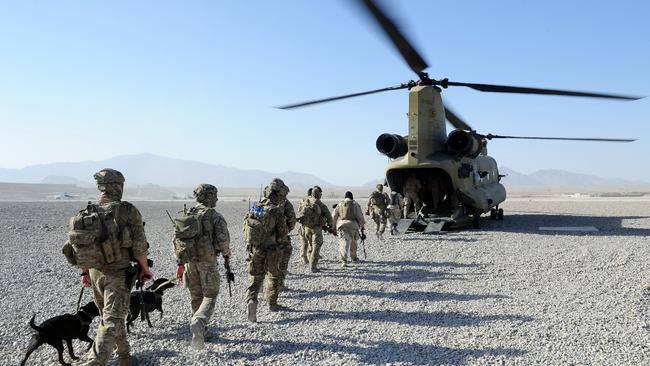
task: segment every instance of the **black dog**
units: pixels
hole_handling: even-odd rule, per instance
[[[163,315],[162,302],[163,291],[176,285],[172,282],[164,278],[159,278],[150,286],[142,292],[142,300],[141,297],[140,291],[135,291],[130,294],[130,301],[129,314],[127,320],[127,330],[130,334],[130,325],[136,320],[142,311],[150,328],[154,326],[150,323],[149,313],[157,309],[160,313],[161,320]]]
[[[57,349],[59,362],[66,366],[72,365],[65,362],[63,358],[63,340],[67,343],[68,350],[70,357],[74,360],[78,360],[74,353],[72,339],[78,339],[89,343],[88,349],[92,346],[93,340],[88,337],[89,326],[92,322],[94,317],[99,316],[99,310],[93,301],[85,305],[75,314],[66,314],[48,319],[38,326],[35,323],[36,313],[29,322],[30,327],[39,332],[33,335],[21,365],[24,366],[28,358],[37,348],[46,343]]]

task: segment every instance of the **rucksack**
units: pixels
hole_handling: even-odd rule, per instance
[[[68,238],[63,248],[63,253],[70,264],[83,268],[98,268],[104,265],[113,263],[121,260],[121,252],[122,242],[119,228],[115,219],[119,214],[119,208],[129,203],[124,202],[112,204],[107,207],[93,204],[89,202],[86,208],[80,211],[70,219]]]
[[[269,208],[262,205],[254,204],[244,218],[243,227],[244,239],[247,244],[247,248],[249,251],[253,248],[262,248],[266,243],[270,237],[269,218]]]
[[[354,214],[354,201],[350,200],[344,200],[344,201],[340,203],[338,207],[339,207],[340,219],[345,220],[356,220],[356,218]]]
[[[184,264],[189,262],[206,261],[212,261],[216,260],[216,253],[212,241],[212,232],[208,222],[203,222],[206,215],[212,208],[204,208],[194,207],[186,211],[182,211],[180,215],[173,219],[174,225],[174,235],[173,240],[174,252],[179,263]]]
[[[310,198],[304,201],[300,206],[297,220],[303,225],[309,227],[313,227],[317,226],[321,224],[321,214],[322,214],[320,206],[316,204],[316,202]]]
[[[385,209],[387,204],[386,199],[383,193],[377,191],[373,191],[371,195],[371,203],[381,209]]]

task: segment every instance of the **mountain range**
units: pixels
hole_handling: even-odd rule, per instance
[[[125,176],[128,183],[135,185],[154,184],[167,187],[192,187],[204,182],[209,182],[220,187],[257,187],[261,184],[266,184],[275,177],[280,177],[290,186],[312,186],[316,184],[323,186],[333,186],[328,182],[310,174],[291,172],[272,173],[260,170],[248,170],[194,161],[176,159],[150,154],[139,154],[135,155],[123,155],[100,161],[66,162],[34,165],[19,169],[0,169],[0,182],[26,183],[73,184],[80,186],[94,185],[93,174],[101,169],[109,167],[121,171]]]
[[[166,157],[146,153],[134,155],[123,155],[100,161],[66,162],[34,165],[19,169],[0,169],[0,182],[27,183],[66,184],[82,187],[94,187],[92,175],[102,168],[110,167],[123,172],[129,185],[148,185],[152,184],[164,187],[192,187],[203,182],[209,182],[218,186],[235,188],[246,187],[258,187],[262,184],[267,184],[273,177],[281,177],[289,186],[304,187],[319,185],[325,187],[334,187],[334,185],[319,177],[309,174],[291,171],[276,173],[259,170],[250,170]],[[604,178],[593,175],[574,173],[561,170],[540,170],[530,174],[520,173],[506,167],[500,167],[500,173],[505,175],[501,182],[508,188],[582,187],[586,188],[625,187],[649,187],[650,183],[620,179]],[[374,187],[375,184],[383,182],[381,178],[366,183],[362,187]]]

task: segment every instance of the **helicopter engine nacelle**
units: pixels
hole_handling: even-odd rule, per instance
[[[446,143],[446,148],[451,153],[471,157],[475,157],[479,155],[483,149],[483,141],[482,137],[472,133],[461,130],[453,130],[448,136]]]
[[[376,147],[379,152],[393,159],[401,157],[407,154],[408,148],[407,139],[404,137],[396,134],[392,134],[384,133],[377,138],[376,143]]]

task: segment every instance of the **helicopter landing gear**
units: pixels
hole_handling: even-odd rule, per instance
[[[497,208],[499,209],[493,208],[490,211],[490,219],[493,220],[503,220],[504,214],[504,212],[502,208]]]

